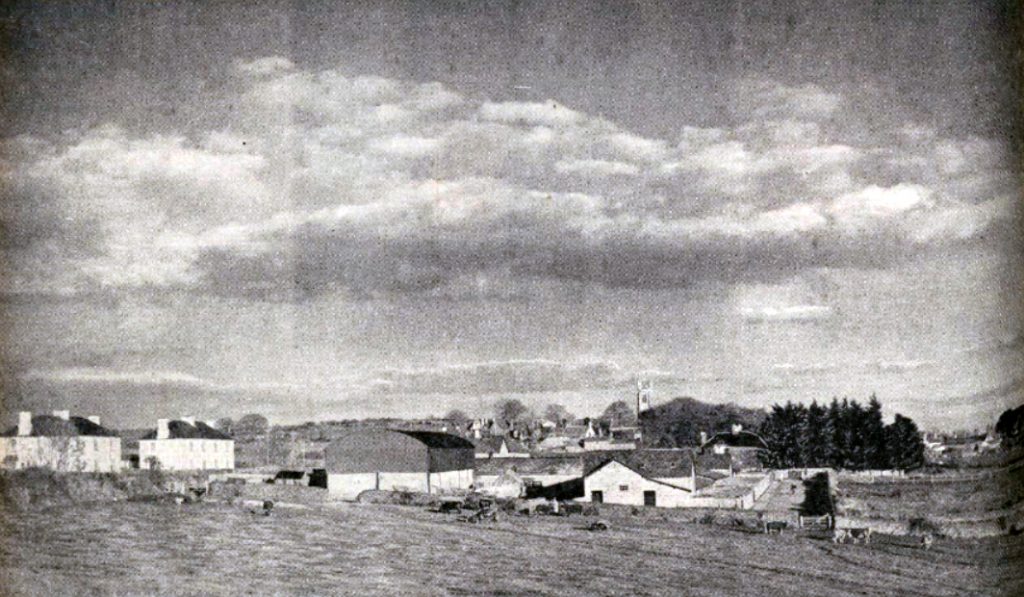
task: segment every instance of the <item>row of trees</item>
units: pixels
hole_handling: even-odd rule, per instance
[[[777,468],[814,467],[830,467],[854,470],[875,469],[913,469],[924,465],[924,445],[916,424],[911,419],[897,414],[893,423],[886,425],[883,420],[880,403],[873,395],[865,407],[856,401],[834,399],[828,406],[814,402],[809,406],[789,402],[784,405],[775,404],[760,428],[760,434],[770,448],[763,457],[765,465]]]
[[[533,421],[538,418],[535,413],[520,401],[516,399],[506,399],[498,403],[495,409],[494,420],[504,423],[525,423]],[[610,404],[598,419],[594,419],[595,425],[600,424],[607,426],[624,426],[636,424],[636,414],[633,407],[625,401],[617,401]],[[561,404],[548,404],[540,418],[553,422],[561,428],[576,421],[576,416]],[[471,418],[463,411],[456,409],[447,412],[444,418],[458,425],[467,424]]]

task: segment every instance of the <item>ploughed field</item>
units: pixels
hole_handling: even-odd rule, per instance
[[[865,545],[834,545],[826,540],[794,535],[768,536],[726,527],[665,519],[650,510],[640,517],[625,513],[607,517],[612,529],[601,533],[584,530],[589,520],[581,517],[508,518],[498,522],[471,524],[418,508],[350,503],[302,510],[279,508],[269,517],[251,514],[238,506],[150,504],[120,502],[0,513],[0,594],[9,595],[108,594],[194,594],[619,595],[941,595],[1023,595],[1024,544],[1020,537],[938,541],[930,552],[894,541]]]

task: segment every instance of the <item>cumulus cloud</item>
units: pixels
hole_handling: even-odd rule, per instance
[[[269,56],[248,61],[242,60],[236,60],[235,67],[239,72],[250,75],[269,75],[294,69],[295,65],[287,58],[279,56]]]
[[[614,176],[618,175],[633,176],[639,173],[639,167],[633,164],[615,161],[599,160],[564,160],[556,163],[555,168],[558,172],[565,173],[576,173],[584,175],[599,176]]]
[[[128,371],[97,367],[72,367],[70,368],[43,370],[29,370],[19,377],[26,382],[40,382],[48,384],[89,386],[103,385],[107,386],[150,387],[160,387],[213,392],[250,392],[259,391],[282,392],[298,390],[304,387],[295,384],[275,382],[237,383],[220,383],[184,372],[143,370],[139,371]]]
[[[474,394],[552,392],[601,388],[620,387],[627,382],[617,364],[606,362],[565,363],[557,361],[537,359],[471,363],[429,368],[402,370],[395,369],[376,372],[370,382],[376,391],[391,393],[430,394]]]
[[[299,300],[322,293],[436,292],[500,272],[510,284],[565,281],[638,288],[685,286],[709,279],[740,283],[779,282],[814,267],[885,267],[913,255],[999,237],[1013,208],[1013,185],[993,141],[945,139],[936,134],[894,134],[869,147],[829,125],[844,108],[843,97],[815,85],[785,85],[766,80],[740,81],[730,120],[714,128],[683,126],[676,140],[648,138],[557,102],[494,102],[464,96],[442,85],[301,69],[282,57],[236,62],[243,88],[236,115],[207,132],[136,137],[112,126],[46,140],[27,137],[5,140],[0,171],[0,225],[6,292],[65,293],[169,288],[279,300]],[[819,320],[827,316],[821,305],[796,303],[753,308],[745,317],[762,320]]]
[[[887,360],[883,359],[867,363],[867,367],[877,372],[888,373],[900,373],[933,367],[937,364],[935,361],[924,359],[901,359]]]
[[[741,312],[745,320],[756,322],[772,322],[776,321],[787,322],[813,322],[830,318],[833,313],[831,307],[819,305],[791,305],[793,306],[780,307],[744,308]]]
[[[584,116],[579,112],[572,110],[553,100],[549,100],[545,102],[502,102],[498,103],[486,102],[479,109],[480,118],[487,121],[493,121],[508,124],[539,125],[556,127],[574,125],[584,120]]]

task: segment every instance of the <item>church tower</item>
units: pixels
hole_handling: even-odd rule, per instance
[[[650,380],[642,379],[638,379],[637,385],[638,389],[637,396],[637,416],[639,417],[641,413],[650,409],[653,390],[652,382]]]

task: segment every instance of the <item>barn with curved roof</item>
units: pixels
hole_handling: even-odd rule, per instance
[[[369,489],[414,491],[432,493],[468,488],[473,484],[474,446],[470,441],[447,433],[388,429],[366,429],[352,431],[333,441],[325,450],[328,489],[332,494],[345,499],[355,499],[361,492]]]

